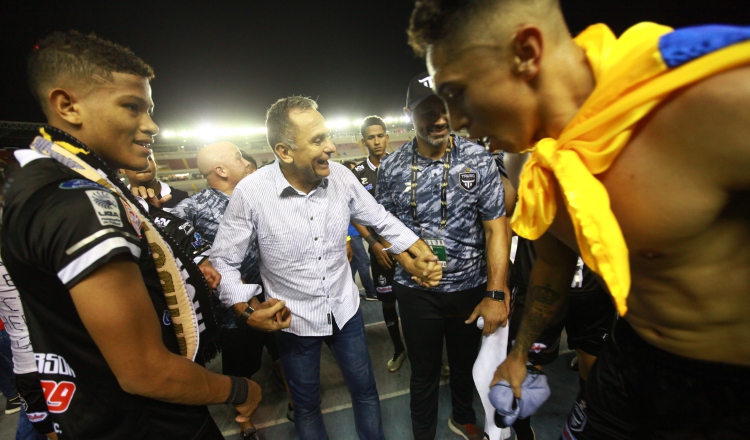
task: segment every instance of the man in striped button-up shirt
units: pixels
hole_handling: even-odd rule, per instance
[[[268,140],[277,157],[277,161],[246,178],[236,186],[214,244],[211,261],[222,276],[220,291],[222,302],[247,316],[254,307],[264,307],[253,299],[261,290],[259,285],[242,284],[238,268],[251,242],[258,242],[261,274],[270,301],[283,300],[292,314],[291,321],[279,319],[272,331],[289,325],[288,329],[277,333],[282,362],[290,387],[295,409],[295,424],[301,439],[327,439],[320,410],[319,376],[321,344],[326,341],[338,362],[351,394],[359,438],[376,439],[384,438],[378,396],[366,343],[357,287],[352,280],[345,249],[347,229],[350,220],[369,226],[392,244],[388,251],[424,287],[436,286],[442,275],[442,270],[428,246],[374,200],[347,168],[328,160],[335,151],[322,115],[316,110],[317,104],[309,98],[293,97],[280,100],[269,109],[267,116]]]

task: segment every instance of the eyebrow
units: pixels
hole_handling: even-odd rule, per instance
[[[130,100],[130,99],[138,101],[140,105],[141,104],[146,106],[151,110],[149,111],[153,111],[154,105],[153,103],[150,103],[139,96],[131,94],[127,95],[125,95],[120,98],[122,100]]]

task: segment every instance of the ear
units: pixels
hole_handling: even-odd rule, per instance
[[[228,176],[228,175],[223,167],[219,165],[217,165],[214,169],[214,173],[223,178],[229,177]]]
[[[274,147],[274,151],[279,159],[283,162],[287,164],[291,164],[293,162],[293,158],[291,154],[292,149],[288,146],[282,143],[277,143]]]
[[[413,124],[412,110],[407,107],[404,107],[403,110],[405,114],[410,120]]]
[[[536,77],[539,72],[543,51],[543,38],[541,30],[537,27],[529,25],[520,28],[513,37],[512,49],[514,58],[513,69],[514,67],[514,73],[528,81]]]
[[[389,141],[389,135],[387,132],[385,135],[385,142],[388,143]]]
[[[77,126],[81,125],[80,105],[76,95],[64,89],[58,88],[52,90],[47,94],[48,98],[49,110],[55,117],[59,118],[72,125]]]

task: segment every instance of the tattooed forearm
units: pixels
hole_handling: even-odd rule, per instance
[[[514,348],[523,352],[527,352],[535,341],[549,324],[564,302],[565,298],[565,294],[556,291],[548,287],[536,285],[530,288],[527,294],[526,304],[518,334],[515,341]]]

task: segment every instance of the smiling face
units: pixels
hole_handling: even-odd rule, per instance
[[[288,149],[288,159],[284,161],[290,164],[287,170],[291,173],[290,177],[305,185],[315,186],[324,178],[330,174],[329,159],[335,153],[336,148],[329,136],[329,130],[322,115],[316,110],[307,110],[303,111],[291,110],[290,115],[290,121],[298,128],[295,137],[296,150]]]
[[[384,156],[386,151],[386,146],[389,140],[389,136],[381,125],[374,124],[376,125],[371,125],[365,128],[364,138],[362,140],[368,151],[370,156],[380,158]]]
[[[427,54],[428,68],[434,79],[436,93],[444,100],[449,111],[452,130],[466,129],[473,138],[489,137],[489,145],[492,152],[500,149],[514,153],[525,150],[534,144],[539,136],[537,127],[540,125],[536,110],[536,96],[526,80],[513,72],[511,63],[505,60],[501,51],[491,46],[466,46],[465,50],[455,51],[437,45],[431,47]]]
[[[436,96],[430,96],[423,101],[412,111],[406,110],[407,114],[413,122],[417,137],[432,147],[440,147],[447,144],[450,134],[450,129],[448,115],[446,108],[442,100]]]
[[[76,103],[80,121],[76,136],[114,169],[121,168],[128,170],[144,170],[149,166],[148,158],[152,153],[150,147],[154,137],[159,131],[151,116],[154,106],[151,96],[151,89],[148,79],[136,75],[113,72],[111,81],[107,81],[83,94]]]

